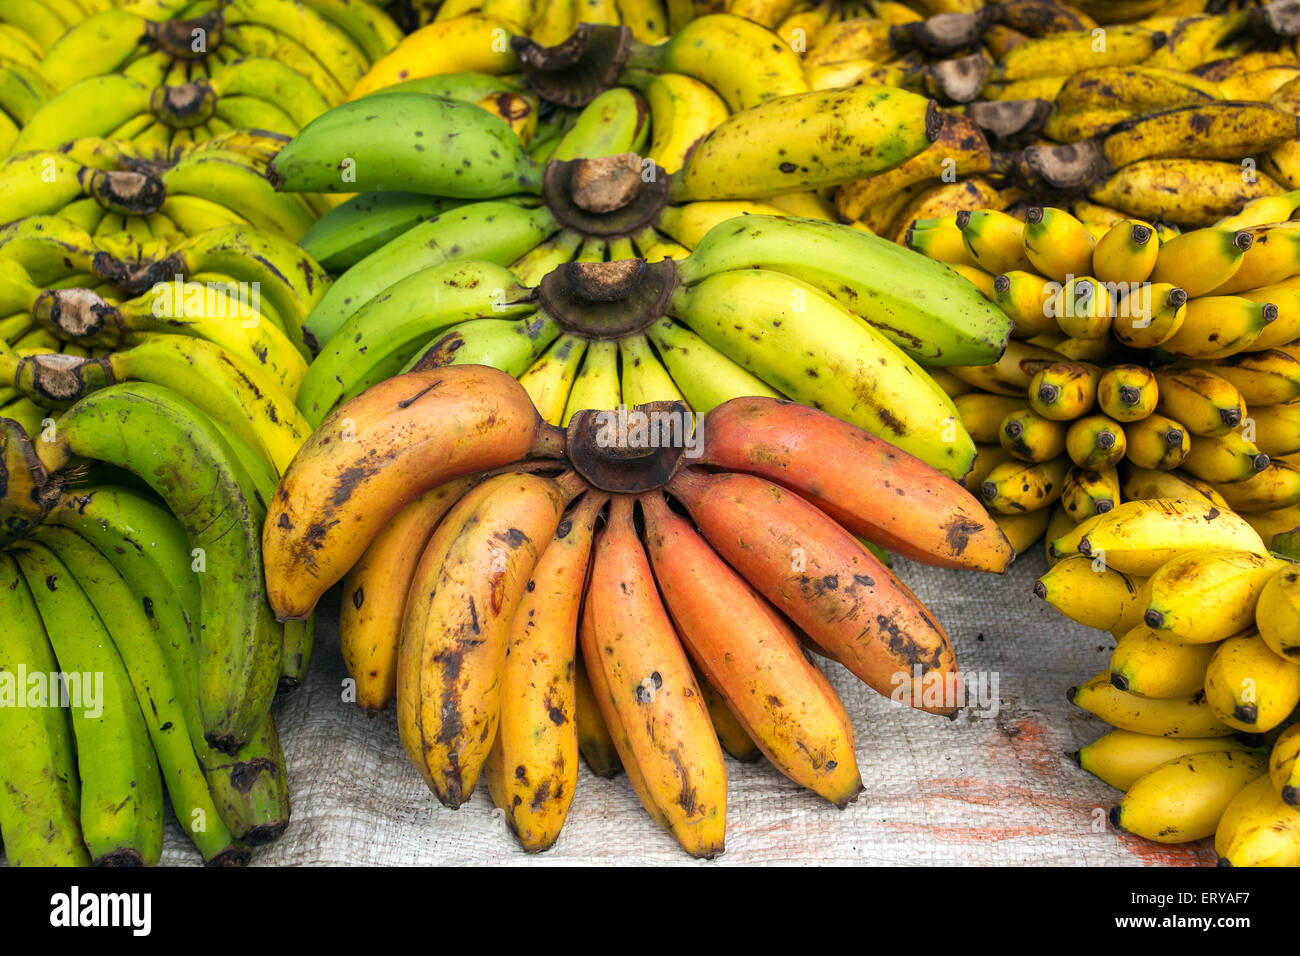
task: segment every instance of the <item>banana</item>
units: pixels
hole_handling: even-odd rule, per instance
[[[561,138],[551,153],[551,160],[569,160],[607,157],[629,152],[641,154],[649,138],[651,116],[648,104],[637,92],[626,87],[614,87],[596,96],[578,115],[574,123]]]
[[[720,689],[740,724],[780,771],[842,808],[857,798],[862,786],[853,752],[852,729],[842,705],[820,672],[806,660],[795,635],[739,575],[729,568],[685,520],[671,512],[661,496],[651,493],[641,498],[646,525],[647,550],[667,607],[688,650],[713,686]],[[735,611],[719,644],[711,599],[719,597]],[[745,654],[723,653],[722,647],[737,647],[737,640],[751,647]],[[787,701],[795,703],[798,713],[786,714]],[[772,682],[780,679],[784,691]]]
[[[1060,498],[1070,462],[1063,456],[1047,461],[1033,464],[1015,460],[998,465],[988,473],[979,488],[979,493],[986,507],[994,514],[1016,514],[1043,509],[1053,504]]]
[[[1024,252],[1036,272],[1050,279],[1068,284],[1077,277],[1088,276],[1091,269],[1095,240],[1084,224],[1065,211],[1054,207],[1035,206],[1027,210],[1023,232]]]
[[[1278,737],[1270,753],[1269,768],[1269,775],[1275,791],[1285,804],[1292,806],[1300,804],[1300,781],[1296,781],[1296,763],[1298,754],[1297,741],[1300,737],[1300,730],[1293,724]]]
[[[899,458],[892,447],[819,410],[763,398],[738,398],[712,410],[703,420],[704,447],[697,464],[759,476],[794,491],[860,538],[869,540],[891,552],[925,564],[1000,572],[1008,567],[1014,555],[974,498],[918,461]],[[882,504],[869,489],[887,484],[897,500]]]
[[[56,149],[63,144],[82,136],[104,136],[134,117],[150,110],[150,87],[122,74],[112,73],[85,79],[48,99],[24,126],[13,144],[14,153]]]
[[[842,186],[835,192],[836,211],[844,222],[862,219],[867,210],[891,196],[922,183],[947,175],[951,178],[988,172],[992,165],[992,154],[983,132],[967,117],[954,113],[943,113],[941,117],[941,125],[933,142],[921,152],[888,170],[866,179]],[[893,221],[891,215],[885,222]]]
[[[1153,736],[1184,739],[1191,738],[1230,737],[1236,732],[1233,727],[1219,720],[1206,701],[1205,691],[1199,690],[1187,696],[1174,698],[1145,698],[1120,690],[1111,684],[1109,668],[1083,684],[1067,690],[1067,700],[1121,730]]]
[[[1124,458],[1127,450],[1126,437],[1122,427],[1107,416],[1098,414],[1085,416],[1071,422],[1066,433],[1065,451],[1077,467],[1092,470],[1114,467]]]
[[[507,266],[559,228],[548,208],[526,209],[510,203],[482,202],[460,207],[415,226],[358,262],[335,280],[312,311],[306,325],[317,341],[328,342],[348,318],[386,289],[417,271],[456,259],[475,259]]]
[[[1147,625],[1184,643],[1212,644],[1237,634],[1254,623],[1256,604],[1264,587],[1279,565],[1267,556],[1239,551],[1205,550],[1179,555],[1160,567],[1150,579],[1149,600],[1142,617]]]
[[[721,123],[691,150],[681,169],[669,177],[668,194],[672,202],[762,198],[799,190],[836,186],[858,180],[897,165],[926,149],[940,132],[939,114],[933,102],[919,95],[889,87],[861,86],[845,90],[801,93],[783,97],[736,113]],[[822,143],[834,143],[834,149],[826,149]]]
[[[1149,370],[1140,365],[1115,365],[1103,372],[1097,382],[1097,404],[1101,412],[1118,422],[1127,423],[1138,422],[1150,416],[1158,408],[1161,395],[1158,380]]]
[[[1012,48],[991,71],[990,78],[1002,82],[1015,81],[1050,76],[1068,76],[1086,69],[1102,66],[1125,66],[1143,63],[1165,43],[1165,34],[1134,27],[1108,27],[1100,37],[1095,31],[1072,31],[1031,39]]]
[[[277,108],[289,119],[289,129],[281,130],[240,121],[234,125],[268,129],[293,135],[330,109],[331,104],[303,75],[277,60],[267,57],[257,57],[237,60],[214,71],[207,83],[217,96],[217,102],[248,98]],[[237,110],[230,115],[238,118]]]
[[[953,478],[966,474],[973,459],[974,445],[961,429],[950,400],[898,347],[812,285],[769,269],[717,273],[692,286],[679,286],[671,296],[667,310],[721,352],[792,399],[817,406],[890,441]],[[802,354],[808,369],[792,369],[789,355]]]
[[[367,72],[351,88],[348,98],[354,100],[404,80],[433,75],[471,71],[497,75],[509,73],[517,68],[516,56],[508,41],[512,31],[503,21],[474,11],[464,16],[430,24],[408,35],[383,57],[374,61]]]
[[[1075,73],[1066,80],[1054,97],[1056,108],[1067,115],[1100,108],[1115,109],[1130,116],[1145,114],[1178,107],[1209,103],[1221,98],[1217,85],[1190,73],[1135,64],[1127,66],[1092,67]]]
[[[1296,866],[1300,861],[1300,812],[1282,800],[1266,773],[1256,779],[1237,793],[1222,814],[1215,835],[1215,850],[1219,857],[1221,866]]]
[[[626,63],[630,67],[685,74],[706,83],[720,95],[733,113],[763,104],[770,100],[806,92],[808,88],[799,56],[774,34],[758,24],[730,14],[718,13],[697,17],[666,41],[653,46],[633,42]]]
[[[1078,555],[1060,558],[1035,584],[1034,593],[1065,616],[1089,627],[1126,634],[1140,623],[1147,591],[1145,578],[1126,575],[1110,567],[1098,566],[1088,558]]]
[[[364,257],[411,228],[458,206],[458,201],[414,193],[398,192],[375,192],[361,194],[346,201],[318,220],[301,238],[298,244],[304,252],[331,274],[342,273]]]
[[[721,752],[707,710],[672,625],[655,588],[652,569],[633,527],[633,499],[617,495],[611,502],[608,523],[596,541],[579,638],[595,695],[633,787],[648,812],[693,856],[709,858],[723,852],[726,802],[726,774]]]
[[[1089,276],[1070,278],[1048,302],[1047,309],[1062,333],[1075,340],[1098,340],[1107,338],[1115,319],[1116,305],[1107,288]]]
[[[601,494],[586,495],[560,522],[550,543],[544,546],[510,626],[501,689],[501,711],[496,738],[484,772],[494,800],[505,813],[507,822],[526,850],[537,853],[553,844],[563,826],[577,782],[578,732],[574,723],[576,698],[574,672],[580,600],[586,580],[597,516],[607,499]]]
[[[1012,335],[1023,338],[1059,330],[1056,321],[1051,314],[1048,304],[1056,292],[1055,284],[1035,273],[1014,270],[995,277],[990,301],[1007,315],[1012,321]]]
[[[1279,184],[1264,174],[1251,171],[1247,176],[1239,163],[1200,159],[1173,158],[1144,160],[1129,164],[1088,189],[1087,195],[1094,202],[1122,209],[1134,216],[1150,221],[1163,220],[1190,227],[1206,226],[1236,211],[1252,200],[1280,194],[1283,190]],[[1216,274],[1211,267],[1199,270],[1203,277]],[[1160,278],[1155,281],[1171,281],[1182,285],[1174,279]]]
[[[1192,842],[1213,835],[1227,807],[1246,785],[1266,774],[1267,764],[1262,756],[1239,750],[1224,750],[1190,754],[1176,758],[1149,771],[1134,783],[1110,815],[1111,824],[1119,829],[1157,842],[1171,844]]]
[[[679,387],[684,397],[694,411],[701,414],[734,398],[745,396],[780,397],[778,393],[689,330],[667,318],[661,318],[646,330],[674,383]]]
[[[232,458],[228,443],[199,410],[166,388],[145,383],[123,383],[92,393],[63,415],[58,425],[57,442],[67,453],[109,462],[141,476],[182,518],[192,548],[201,550],[207,570],[200,578],[203,611],[199,624],[199,695],[205,735],[214,746],[228,751],[246,741],[257,721],[265,715],[279,672],[280,636],[268,609],[258,548],[257,506],[246,498],[238,479],[244,468]],[[212,476],[202,489],[184,477],[192,471]],[[103,426],[109,420],[123,423],[122,429]],[[142,434],[154,436],[151,442],[141,441]]]
[[[55,354],[28,356],[20,362],[14,379],[23,392],[48,407],[67,407],[87,393],[118,381],[142,381],[166,387],[192,403],[257,450],[281,473],[310,433],[310,426],[275,382],[259,370],[211,343],[182,336],[156,335],[127,350],[112,352],[98,360]]]
[[[1088,413],[1095,406],[1101,373],[1099,368],[1087,363],[1057,362],[1040,369],[1030,380],[1027,389],[1029,403],[1033,411],[1044,418],[1059,422],[1072,421]]]
[[[1129,500],[1094,521],[1078,536],[1077,551],[1086,556],[1097,558],[1104,554],[1106,564],[1128,574],[1149,575],[1181,552],[1201,548],[1234,549],[1262,555],[1268,553],[1257,533],[1239,516],[1229,511],[1223,511],[1208,502],[1191,499]],[[1057,554],[1071,553],[1077,548],[1067,548],[1063,541],[1052,545]]]
[[[331,105],[337,105],[347,98],[347,89],[309,49],[289,36],[258,23],[244,22],[225,29],[217,53],[218,59],[226,59],[262,57],[276,59],[307,78]],[[231,51],[228,57],[222,57],[222,49]]]
[[[512,620],[541,551],[555,532],[566,502],[562,487],[549,479],[532,474],[503,474],[484,481],[459,500],[434,532],[415,569],[401,627],[396,678],[398,724],[404,749],[440,801],[454,810],[473,793],[498,727],[503,674]]]
[[[1248,410],[1256,407],[1287,403],[1300,397],[1300,358],[1277,348],[1259,352],[1244,352],[1221,359],[1191,363],[1195,367],[1207,370],[1235,385],[1246,403]]]
[[[1116,789],[1128,791],[1144,774],[1170,761],[1190,755],[1241,749],[1240,742],[1219,737],[1197,738],[1170,738],[1150,735],[1123,730],[1113,730],[1083,748],[1074,755],[1080,767]]]
[[[395,47],[404,38],[403,30],[379,6],[368,2],[353,0],[310,0],[306,5],[327,21],[344,32],[359,48],[369,62],[377,61]]]
[[[1256,611],[1256,623],[1262,638],[1272,651],[1286,660],[1294,660],[1300,656],[1300,627],[1294,610],[1300,605],[1300,575],[1294,567],[1285,567],[1277,570],[1265,584],[1259,596]]]
[[[1216,483],[1244,482],[1270,467],[1270,459],[1238,432],[1232,431],[1218,436],[1197,436],[1191,443],[1191,448],[1181,466],[1190,474],[1203,480]]]
[[[192,746],[184,707],[179,700],[183,692],[169,671],[167,659],[153,633],[150,620],[124,578],[95,547],[71,529],[46,525],[33,537],[56,555],[85,593],[108,632],[131,681],[175,814],[209,865],[220,865],[242,858],[243,852],[222,820]],[[189,825],[202,820],[202,826]]]
[[[271,604],[280,619],[306,618],[322,593],[345,575],[375,536],[404,506],[428,489],[465,474],[507,464],[533,455],[556,456],[559,437],[541,422],[526,393],[508,374],[489,368],[458,367],[411,373],[382,382],[328,415],[286,471],[265,523],[263,546]],[[384,454],[390,461],[380,474],[355,469],[371,454]],[[472,418],[493,441],[469,440],[466,423]],[[345,430],[354,441],[336,441]]]
[[[1182,369],[1155,373],[1158,390],[1157,411],[1182,423],[1192,435],[1203,436],[1223,435],[1239,427],[1245,418],[1246,407],[1240,391],[1228,381],[1202,369]]]
[[[1239,296],[1207,296],[1189,299],[1184,319],[1178,331],[1163,343],[1163,347],[1179,357],[1195,359],[1223,358],[1253,348],[1253,343],[1278,316],[1278,306],[1270,302],[1258,302]]]
[[[327,341],[304,376],[296,399],[306,418],[316,426],[341,402],[355,396],[368,387],[398,372],[435,333],[469,319],[489,316],[508,317],[534,312],[535,304],[510,302],[522,293],[509,269],[488,262],[454,261],[426,267],[394,283],[353,313]]]
[[[1192,443],[1186,430],[1176,421],[1155,412],[1137,421],[1126,423],[1125,429],[1126,458],[1138,468],[1166,471],[1181,467],[1191,452]]]
[[[1075,467],[1069,470],[1062,486],[1060,505],[1071,518],[1080,521],[1092,516],[1110,511],[1120,500],[1121,494],[1119,477],[1114,467],[1094,470]]]
[[[621,392],[624,402],[630,406],[652,402],[669,401],[685,402],[684,397],[650,346],[648,338],[643,334],[622,337],[618,343],[621,372]]]
[[[878,327],[887,338],[918,362],[936,366],[985,364],[1002,355],[1010,329],[1006,318],[967,283],[955,279],[943,265],[913,254],[879,238],[833,224],[755,215],[732,220],[711,229],[695,246],[691,254],[677,263],[678,278],[689,287],[723,271],[758,268],[778,271],[810,284]],[[941,308],[928,306],[926,290],[942,287],[945,291]]]
[[[932,259],[954,266],[964,266],[973,267],[977,265],[974,257],[966,247],[960,230],[954,225],[944,225],[926,229],[908,228],[903,243],[913,250]],[[896,214],[895,218],[902,214]]]
[[[1289,716],[1300,701],[1300,666],[1277,656],[1258,633],[1252,632],[1225,640],[1219,644],[1207,669],[1205,687],[1206,700],[1221,721],[1239,730],[1260,733],[1273,729]]]
[[[575,379],[579,371],[587,345],[586,340],[572,333],[562,333],[548,348],[519,378],[521,385],[525,388],[543,420],[552,425],[560,425],[563,420],[565,408]]]
[[[345,89],[361,79],[366,70],[366,56],[345,31],[340,29],[319,14],[312,6],[288,0],[233,0],[220,9],[225,35],[240,31],[245,24],[265,26],[309,51]]]
[[[623,70],[619,80],[632,86],[643,95],[650,111],[652,138],[645,154],[667,173],[675,173],[682,167],[691,148],[729,117],[728,105],[708,85],[697,79],[678,73],[651,73],[644,70]]]
[[[1244,252],[1241,264],[1235,272],[1219,286],[1210,292],[1214,295],[1243,294],[1283,282],[1300,271],[1300,226],[1294,223],[1281,222],[1249,228],[1252,243]]]
[[[288,397],[294,396],[307,370],[307,361],[284,333],[252,308],[252,302],[244,301],[245,291],[230,283],[168,282],[158,284],[152,292],[113,306],[90,289],[76,288],[42,292],[33,311],[42,328],[78,344],[115,346],[123,342],[136,343],[145,334],[174,331],[218,345],[243,362],[259,370]]]
[[[1186,317],[1187,292],[1168,283],[1143,283],[1131,289],[1119,301],[1111,331],[1116,339],[1131,348],[1148,349],[1164,343],[1177,334]]]
[[[946,714],[956,709],[948,692],[935,693],[936,684],[955,679],[956,669],[951,646],[938,623],[863,545],[816,507],[758,477],[735,474],[708,475],[688,469],[677,472],[666,488],[683,503],[710,544],[760,592],[818,644],[879,693],[898,696],[899,680],[915,674],[905,701],[927,712]],[[866,599],[898,628],[894,639],[863,629],[847,609]]]
[[[297,242],[317,217],[299,196],[277,194],[259,166],[236,153],[217,150],[204,150],[186,154],[173,166],[163,172],[160,178],[168,196],[189,195],[210,200],[228,208],[261,230]],[[164,205],[163,212],[170,214]]]
[[[271,715],[261,718],[248,744],[231,757],[212,749],[204,738],[199,711],[194,641],[201,614],[201,593],[186,532],[174,516],[150,494],[109,486],[93,486],[62,495],[49,515],[49,523],[72,529],[110,559],[131,587],[139,604],[147,610],[172,677],[178,682],[186,725],[221,818],[234,835],[249,846],[276,840],[287,826],[290,810],[284,759]],[[243,865],[249,853],[229,847],[219,858],[223,865]],[[204,824],[202,817],[182,821],[189,830]]]
[[[0,708],[0,725],[10,743],[0,761],[0,830],[3,834],[6,858],[11,866],[88,866],[91,862],[81,832],[80,791],[72,722],[67,708],[59,706],[7,706]],[[0,630],[3,634],[1,670],[8,674],[53,674],[60,670],[33,597],[12,555],[4,553],[0,555]],[[26,686],[14,689],[26,695]]]
[[[438,523],[469,487],[469,479],[457,479],[429,490],[406,506],[375,538],[344,579],[340,619],[340,643],[345,665],[356,683],[356,702],[367,713],[380,713],[395,696],[399,635],[409,586],[419,558]]]
[[[439,333],[418,348],[416,356],[401,371],[417,371],[454,365],[485,365],[504,370],[517,379],[540,357],[559,334],[559,326],[546,312],[539,312],[517,319],[501,319],[485,318],[470,320]]]
[[[1138,161],[1181,158],[1229,160],[1266,151],[1287,140],[1296,138],[1296,117],[1263,103],[1225,102],[1199,104],[1175,108],[1129,120],[1110,129],[1101,140],[1101,152],[1114,170]]]
[[[960,380],[981,390],[1003,396],[1023,398],[1037,372],[1062,360],[1058,352],[1013,339],[1008,342],[1003,355],[993,364],[982,366],[952,366],[949,371]]]
[[[973,211],[963,210],[957,213],[955,223],[962,233],[963,240],[977,265],[993,275],[1014,271],[1035,271],[1035,267],[1026,254],[1024,248],[1025,223],[1008,214],[991,209]]]
[[[613,409],[622,402],[621,386],[618,371],[619,347],[615,342],[597,340],[589,343],[582,364],[570,393],[561,424],[566,426],[577,412],[584,409]]]
[[[1257,407],[1250,410],[1249,421],[1253,426],[1255,443],[1260,450],[1272,458],[1300,453],[1300,404],[1292,402],[1287,404]]]
[[[1300,504],[1300,468],[1287,461],[1273,460],[1268,468],[1242,481],[1218,485],[1219,491],[1233,509],[1244,514],[1276,511]]]
[[[163,819],[162,785],[157,761],[129,675],[99,615],[77,581],[53,552],[35,541],[28,541],[14,555],[30,590],[63,674],[97,683],[91,696],[104,695],[96,702],[73,699],[69,706],[77,749],[82,836],[96,865],[154,865],[161,855]]]
[[[1152,276],[1160,250],[1160,244],[1155,232],[1150,226],[1137,220],[1126,220],[1112,226],[1092,249],[1091,272],[1101,283],[1129,284],[1144,283]],[[1082,274],[1088,274],[1089,270],[1085,269]]]
[[[998,437],[1003,448],[1017,460],[1033,463],[1044,462],[1058,457],[1065,452],[1067,427],[1064,423],[1045,418],[1028,408],[1023,408],[1007,415],[1000,424]]]

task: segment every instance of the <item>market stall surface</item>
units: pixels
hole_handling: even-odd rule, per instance
[[[746,764],[727,758],[729,781],[726,853],[708,864],[692,860],[645,814],[624,776],[600,780],[583,767],[567,824],[552,850],[530,855],[519,847],[481,785],[468,803],[455,812],[440,806],[402,752],[393,709],[370,719],[344,698],[346,674],[337,647],[337,589],[322,601],[314,659],[305,685],[277,705],[293,800],[293,821],[281,841],[256,851],[253,865],[678,864],[715,866],[777,864],[980,865],[1214,865],[1212,841],[1166,847],[1113,831],[1105,817],[1121,794],[1075,766],[1072,754],[1109,728],[1066,701],[1066,690],[1106,668],[1114,642],[1110,635],[1071,623],[1033,595],[1032,584],[1046,568],[1040,543],[1004,576],[951,572],[896,561],[896,570],[949,631],[966,681],[967,707],[952,721],[911,710],[874,693],[837,664],[822,663],[852,718],[864,789],[857,802],[842,812],[790,782],[764,761]],[[197,863],[197,856],[173,820],[163,863]]]

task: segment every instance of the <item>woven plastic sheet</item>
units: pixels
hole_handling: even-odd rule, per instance
[[[984,865],[1213,865],[1211,841],[1169,848],[1113,832],[1104,817],[1121,794],[1077,768],[1071,754],[1108,728],[1066,701],[1066,690],[1105,668],[1114,642],[1109,634],[1072,624],[1032,594],[1033,580],[1046,569],[1039,545],[1004,576],[943,571],[898,561],[896,571],[947,627],[971,690],[967,709],[952,721],[911,710],[873,693],[838,665],[821,662],[852,717],[864,791],[844,812],[800,789],[764,762],[743,764],[728,758],[727,852],[710,863],[693,862],[645,813],[624,777],[598,779],[583,766],[567,824],[554,848],[535,856],[521,851],[481,785],[469,803],[455,812],[440,806],[402,752],[393,710],[369,719],[342,698],[346,675],[337,646],[337,590],[325,596],[318,618],[316,651],[307,682],[277,707],[293,798],[293,820],[283,839],[256,852],[253,865],[449,865],[646,864],[722,866],[771,864]],[[163,863],[197,863],[197,855],[173,822]]]

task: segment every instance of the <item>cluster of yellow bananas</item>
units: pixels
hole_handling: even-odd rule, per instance
[[[1056,537],[1049,547],[1058,560],[1036,584],[1035,593],[1069,618],[1113,633],[1118,640],[1106,670],[1069,692],[1070,701],[1117,728],[1079,751],[1079,765],[1126,794],[1109,816],[1114,827],[1162,843],[1186,843],[1214,835],[1217,854],[1230,865],[1300,865],[1300,772],[1295,767],[1300,729],[1300,567],[1270,554],[1259,535],[1241,517],[1206,500],[1188,497],[1127,502]]]
[[[1076,196],[1076,214],[1085,209],[1116,218],[1131,216],[1192,226],[1207,225],[1250,200],[1300,186],[1300,147],[1296,126],[1297,26],[1286,4],[1184,0],[1143,3],[1069,3],[1047,0],[933,2],[793,3],[789,0],[731,0],[726,9],[768,27],[801,58],[812,89],[838,89],[860,84],[886,84],[925,93],[950,106],[948,136],[898,168],[841,188],[834,199],[840,216],[884,235],[901,236],[911,219],[940,216],[963,209],[1003,209],[1028,193]]]
[[[966,484],[981,495],[1020,551],[1050,528],[1049,541],[1067,527],[1128,500],[1193,495],[1242,513],[1267,540],[1300,524],[1300,347],[1300,224],[1288,221],[1249,225],[1300,198],[1292,194],[1252,205],[1226,224],[1176,234],[1136,220],[1092,227],[1055,207],[1029,207],[1023,221],[1006,212],[976,211],[916,223],[908,236],[911,246],[943,260],[975,283],[1014,322],[1013,338],[999,362],[986,366],[931,370],[954,402],[980,452]]]
[[[386,13],[366,0],[141,0],[115,4],[104,0],[9,0],[0,12],[0,154],[53,149],[72,139],[100,136],[133,143],[137,151],[159,159],[171,158],[177,151],[236,129],[257,129],[289,136],[343,98],[367,68],[399,42],[403,33]]]

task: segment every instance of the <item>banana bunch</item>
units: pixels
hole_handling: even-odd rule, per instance
[[[879,693],[891,694],[900,675],[919,674],[904,700],[931,713],[954,709],[935,687],[957,673],[944,630],[859,539],[941,566],[1003,569],[1011,550],[972,496],[930,467],[823,411],[764,397],[731,399],[696,419],[681,402],[659,401],[604,412],[583,409],[562,429],[543,421],[524,387],[507,373],[479,364],[442,368],[421,365],[375,384],[329,413],[296,457],[274,493],[262,540],[269,600],[279,620],[308,616],[326,591],[342,580],[341,647],[362,708],[377,713],[395,699],[402,745],[439,800],[454,809],[469,798],[481,776],[524,848],[542,851],[556,841],[573,797],[579,751],[602,774],[622,767],[647,811],[694,856],[711,857],[724,850],[726,776],[719,743],[736,753],[762,752],[789,778],[843,808],[860,790],[850,722],[805,648],[842,663]],[[864,602],[889,629],[863,631],[855,621]],[[870,490],[886,480],[903,500],[882,500]],[[689,521],[667,504],[668,495],[690,514]],[[678,428],[648,440],[646,428]]]
[[[966,480],[1003,524],[1019,552],[1051,528],[1056,532],[1132,499],[1190,497],[1240,512],[1267,540],[1300,525],[1300,435],[1290,434],[1300,408],[1300,368],[1292,342],[1300,337],[1300,312],[1294,300],[1300,261],[1294,222],[1265,222],[1278,214],[1278,205],[1266,199],[1217,225],[1177,234],[1138,220],[1087,224],[1059,207],[1028,207],[1024,222],[1009,213],[983,209],[919,222],[910,230],[909,246],[942,260],[973,282],[1013,323],[1012,342],[995,364],[930,370],[956,404],[965,429],[977,443],[977,462]]]
[[[278,194],[266,179],[266,161],[287,139],[282,135],[254,130],[232,130],[166,159],[146,144],[93,137],[73,140],[57,149],[20,153],[0,163],[0,187],[10,228],[21,229],[24,220],[34,217],[57,217],[93,237],[101,249],[121,259],[143,262],[164,256],[175,245],[204,232],[237,225],[296,242],[329,206],[321,197]]]
[[[1072,702],[1117,728],[1078,752],[1079,766],[1126,793],[1109,817],[1116,828],[1159,843],[1183,843],[1214,836],[1217,853],[1230,865],[1300,865],[1300,791],[1293,782],[1300,700],[1299,573],[1295,564],[1269,553],[1260,535],[1239,516],[1208,501],[1185,498],[1128,502],[1065,532],[1049,546],[1060,559],[1036,584],[1035,593],[1069,618],[1111,632],[1117,638],[1108,669],[1068,693]]]
[[[12,419],[0,419],[0,444],[5,476],[0,492],[3,664],[0,718],[8,745],[0,757],[0,831],[9,865],[151,865],[159,860],[167,804],[208,865],[243,866],[254,847],[277,839],[288,824],[290,810],[283,754],[269,706],[282,670],[280,654],[298,656],[309,646],[310,626],[277,626],[264,599],[257,546],[265,498],[274,489],[275,473],[232,435],[174,390],[141,380],[112,385],[81,400],[32,438]],[[152,490],[115,483],[114,469],[130,470]],[[264,650],[256,662],[243,655],[252,642]],[[57,378],[65,364],[54,360],[45,369]]]

